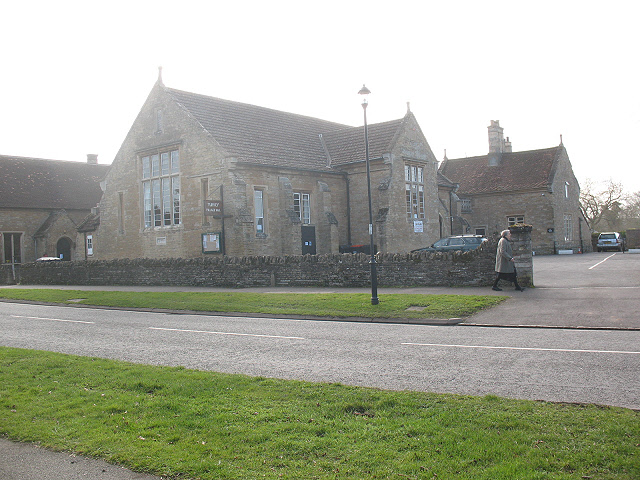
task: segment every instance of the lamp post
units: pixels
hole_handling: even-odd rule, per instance
[[[366,96],[372,92],[364,85],[363,86],[358,93],[364,96],[362,105],[364,114],[364,129],[365,151],[366,163],[367,185],[368,198],[369,218],[370,254],[371,284],[371,305],[377,305],[379,301],[377,294],[377,276],[376,261],[374,249],[373,220],[371,186],[370,167],[369,153],[368,132],[367,118],[366,111],[368,104]]]

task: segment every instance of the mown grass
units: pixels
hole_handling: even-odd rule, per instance
[[[104,458],[138,471],[184,479],[475,479],[640,479],[640,413],[628,409],[509,400],[493,396],[479,397],[391,391],[346,386],[270,379],[137,364],[21,349],[0,348],[0,432],[12,439],[38,443],[49,448]]]
[[[219,312],[236,312],[281,315],[310,315],[324,317],[407,318],[438,318],[442,319],[466,317],[480,310],[495,306],[508,297],[501,296],[453,295],[385,294],[378,305],[371,305],[371,294],[359,293],[263,293],[241,292],[152,292],[96,291],[45,289],[0,289],[0,298],[59,303],[66,303],[130,308],[148,308]],[[410,307],[419,307],[419,310],[409,310]]]

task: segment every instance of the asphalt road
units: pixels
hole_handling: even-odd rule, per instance
[[[47,350],[79,355],[96,356],[148,364],[183,366],[188,368],[292,379],[332,382],[401,390],[413,390],[481,395],[494,394],[507,397],[568,402],[601,403],[640,409],[640,331],[572,330],[435,326],[192,315],[182,315],[4,303],[0,316],[0,342],[7,346]]]
[[[0,345],[48,350],[162,365],[179,365],[197,369],[388,388],[483,395],[494,394],[505,397],[605,404],[640,409],[640,322],[638,314],[640,303],[640,255],[603,254],[539,257],[534,260],[535,287],[522,293],[505,290],[512,298],[495,309],[475,315],[459,326],[439,326],[169,314],[5,303],[0,305]],[[99,463],[80,468],[72,456],[62,453],[42,461],[51,467],[32,476],[37,460],[29,460],[24,446],[0,440],[0,477],[15,480],[31,478],[87,478],[118,479],[151,478]],[[488,289],[409,289],[426,293],[493,293]],[[518,325],[547,327],[525,329]],[[381,301],[386,290],[380,289]]]

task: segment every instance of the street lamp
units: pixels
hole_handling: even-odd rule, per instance
[[[377,294],[377,278],[376,261],[374,249],[373,224],[372,199],[371,190],[370,165],[369,154],[368,131],[367,118],[366,111],[368,104],[366,96],[371,93],[369,89],[364,84],[358,93],[364,96],[362,105],[364,114],[364,130],[365,150],[366,162],[367,184],[368,197],[369,219],[370,253],[371,283],[371,305],[377,305],[379,301]]]

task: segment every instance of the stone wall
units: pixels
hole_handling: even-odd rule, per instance
[[[191,286],[240,288],[266,286],[367,287],[370,283],[369,255],[364,254],[329,254],[312,256],[284,256],[210,257],[190,259],[123,259],[119,260],[31,263],[20,265],[17,272],[20,284],[56,285]],[[475,251],[446,253],[378,254],[377,259],[378,282],[381,287],[452,286],[488,286],[493,282],[497,239],[493,237]],[[531,226],[513,229],[514,251],[520,284],[527,286],[533,286],[533,273],[530,243]],[[11,279],[7,271],[0,281]]]
[[[197,286],[212,287],[295,286],[365,287],[370,285],[369,257],[364,254],[331,254],[311,256],[291,256],[211,257],[192,259],[145,259],[38,263],[22,264],[19,270],[20,284],[81,285]],[[475,251],[446,253],[378,254],[378,285],[387,287],[402,286],[477,286],[490,285],[493,279],[496,243],[494,238]]]
[[[636,249],[640,248],[640,229],[626,229],[626,247],[632,249]]]

